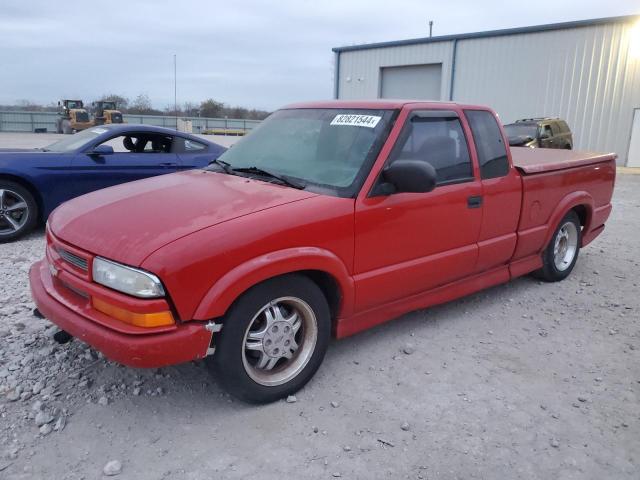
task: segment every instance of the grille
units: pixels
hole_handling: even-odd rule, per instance
[[[58,250],[60,257],[68,263],[84,271],[88,271],[88,264],[87,260],[66,250],[60,247]]]
[[[89,117],[87,112],[76,112],[76,121],[79,122],[87,122],[89,121]]]

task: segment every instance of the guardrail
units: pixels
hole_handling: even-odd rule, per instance
[[[0,111],[0,131],[17,132],[33,132],[37,129],[46,129],[45,131],[55,133],[55,121],[58,115],[56,112],[5,111]],[[246,133],[257,126],[261,122],[258,120],[196,117],[179,117],[180,119],[192,122],[193,133],[199,133],[209,130],[223,130],[236,131],[241,130]],[[177,129],[176,117],[147,115],[123,114],[123,118],[127,123],[138,124],[145,124]]]

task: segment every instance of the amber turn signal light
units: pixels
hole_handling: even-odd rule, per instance
[[[140,313],[132,312],[116,306],[97,298],[93,297],[92,302],[93,308],[113,318],[132,325],[146,328],[171,325],[175,323],[171,311],[165,311],[150,313]]]

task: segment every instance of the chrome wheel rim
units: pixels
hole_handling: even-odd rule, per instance
[[[558,271],[565,271],[572,263],[576,255],[578,244],[578,231],[576,225],[572,222],[567,222],[561,226],[556,236],[554,244],[554,265]]]
[[[14,233],[23,228],[27,222],[29,214],[27,202],[21,195],[14,191],[6,189],[0,189],[0,234],[6,235]]]
[[[296,297],[280,297],[263,306],[252,319],[245,333],[243,341],[243,365],[250,378],[257,383],[264,386],[277,386],[288,382],[297,376],[308,363],[314,352],[318,336],[317,319],[311,307],[301,299]]]

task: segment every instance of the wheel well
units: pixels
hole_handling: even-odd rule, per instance
[[[573,208],[574,212],[575,211],[579,218],[581,226],[583,227],[586,225],[587,219],[587,209],[585,205],[580,205]]]
[[[342,298],[342,294],[338,283],[332,275],[324,271],[318,270],[301,270],[286,273],[265,279],[249,287],[252,288],[262,283],[291,274],[304,275],[317,285],[321,290],[327,301],[330,311],[332,321],[336,319],[338,314]],[[237,302],[246,292],[246,290],[235,299],[233,303]],[[220,317],[219,320],[224,322],[224,317]]]
[[[19,184],[30,192],[36,202],[38,209],[38,216],[40,221],[43,221],[42,214],[44,212],[42,199],[36,188],[30,183],[24,179],[20,177],[8,174],[0,174],[0,180],[6,180],[14,182]]]
[[[334,277],[326,272],[318,270],[303,270],[305,271],[291,272],[305,275],[306,276],[319,286],[326,298],[329,306],[332,320],[336,318],[338,314],[341,302],[342,295],[338,284]]]

